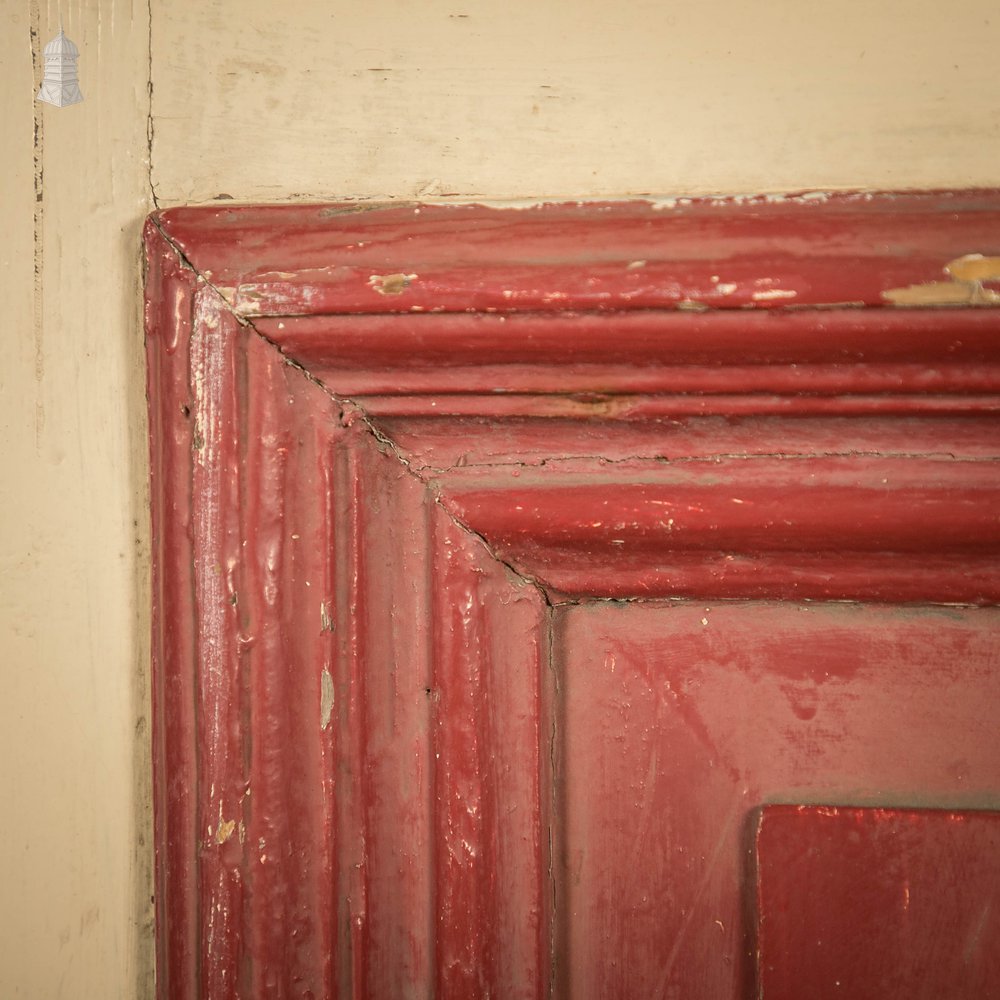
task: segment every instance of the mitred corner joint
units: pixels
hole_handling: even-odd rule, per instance
[[[153,669],[159,995],[166,1000],[283,995],[544,997],[553,983],[552,708],[548,655],[553,604],[615,598],[811,600],[991,604],[1000,601],[997,447],[1000,406],[1000,193],[983,191],[491,208],[473,205],[313,205],[174,209],[153,215],[145,230],[154,571]]]

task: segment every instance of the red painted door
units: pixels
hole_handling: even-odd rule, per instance
[[[190,209],[159,213],[147,227],[147,307],[155,551],[154,663],[159,987],[162,998],[598,998],[989,997],[1000,977],[998,661],[1000,384],[1000,197],[979,193],[496,209],[467,206]]]
[[[755,898],[755,849],[762,804],[774,803],[853,804],[857,806],[949,806],[964,817],[992,798],[997,779],[996,707],[1000,702],[996,617],[995,609],[927,611],[881,606],[780,603],[661,604],[641,603],[577,606],[561,615],[562,821],[565,995],[575,997],[753,997],[757,948],[764,943],[770,957],[763,997],[830,997],[989,996],[1000,970],[998,831],[978,845],[971,870],[948,866],[951,823],[935,841],[920,827],[915,845],[905,846],[898,831],[887,837],[861,877],[834,854],[789,878],[787,849],[775,871],[762,856],[765,888],[782,876],[790,879],[782,911],[762,914]],[[838,946],[826,924],[833,919],[848,928],[867,922],[870,935],[850,948]],[[813,829],[801,823],[784,833],[804,856],[816,847]],[[943,871],[937,884],[919,886],[919,865]],[[886,947],[906,918],[906,946],[894,954]],[[912,880],[912,911],[901,915],[893,905],[903,894]],[[855,974],[863,959],[861,943],[884,961]],[[833,953],[822,975],[816,968],[817,953]],[[937,951],[951,960],[925,961]],[[905,855],[929,851],[918,863]]]

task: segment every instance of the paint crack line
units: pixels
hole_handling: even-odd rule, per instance
[[[147,0],[147,110],[146,127],[147,149],[147,180],[150,196],[154,209],[158,210],[160,207],[155,188],[154,179],[153,156],[155,135],[155,122],[153,112],[153,5],[152,0]]]
[[[33,223],[33,333],[35,392],[35,446],[39,450],[44,429],[45,415],[42,387],[44,379],[44,217],[44,123],[43,110],[34,96],[34,86],[40,76],[41,51],[40,46],[40,12],[38,0],[31,0],[29,21],[29,40],[32,66],[33,136],[33,176],[34,198]]]
[[[552,606],[552,601],[545,582],[528,574],[502,557],[485,537],[461,519],[445,502],[446,497],[414,467],[410,459],[395,442],[382,431],[372,417],[358,401],[338,394],[301,364],[284,353],[279,346],[256,327],[251,319],[240,315],[220,288],[209,280],[164,229],[159,219],[153,218],[153,223],[166,243],[170,246],[184,266],[188,268],[218,297],[223,308],[230,312],[239,324],[251,330],[277,352],[285,364],[296,370],[337,404],[341,411],[341,418],[345,423],[358,421],[373,438],[414,478],[428,491],[433,500],[459,528],[482,544],[493,559],[505,567],[520,583],[533,589],[539,596],[544,606]]]

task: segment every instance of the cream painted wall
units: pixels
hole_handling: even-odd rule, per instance
[[[228,196],[241,201],[303,198],[572,197],[835,188],[957,187],[1000,184],[999,16],[990,0],[879,5],[868,2],[666,4],[659,0],[509,0],[507,4],[334,0],[150,0],[67,0],[61,15],[79,48],[84,104],[60,110],[33,104],[40,47],[59,26],[56,2],[3,0],[0,40],[2,130],[0,288],[6,319],[0,381],[0,679],[0,997],[101,999],[150,996],[148,728],[148,566],[138,244],[141,218],[152,207]],[[146,141],[152,75],[152,164]]]
[[[148,604],[141,337],[138,332],[139,227],[149,203],[146,135],[148,23],[146,6],[124,0],[63,6],[66,31],[82,50],[84,104],[61,109],[36,104],[38,48],[58,30],[58,10],[51,6],[5,0],[0,19],[0,225],[0,297],[4,310],[0,372],[0,804],[0,998],[108,1000],[135,996],[150,978],[146,608]]]
[[[1000,178],[1000,103],[997,99],[1000,9],[988,0],[877,2],[866,0],[683,3],[660,0],[423,0],[289,0],[277,9],[271,0],[206,0],[153,6],[154,183],[161,202],[201,201],[226,193],[238,199],[359,196],[412,198],[443,194],[502,198],[765,191],[850,187],[886,188],[990,185]]]

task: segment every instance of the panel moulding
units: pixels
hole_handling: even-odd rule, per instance
[[[147,226],[147,341],[152,445],[158,981],[164,999],[277,995],[306,983],[316,996],[429,994],[542,998],[550,991],[552,726],[547,657],[552,603],[641,597],[998,604],[1000,324],[986,268],[948,266],[1000,255],[1000,193],[969,192],[679,204],[665,211],[640,203],[526,208],[301,206],[177,209],[154,214]],[[897,289],[956,281],[979,283],[964,308],[902,304]]]

